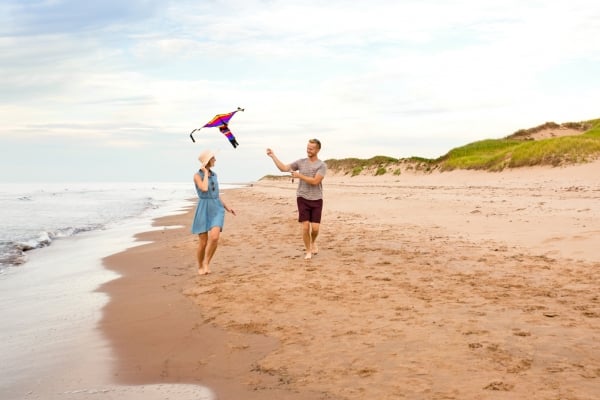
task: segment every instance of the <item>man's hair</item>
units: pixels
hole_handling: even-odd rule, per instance
[[[311,139],[310,138],[309,143],[313,143],[317,145],[318,149],[321,149],[321,143],[318,139],[314,138],[315,139]]]

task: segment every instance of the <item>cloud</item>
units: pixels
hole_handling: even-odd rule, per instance
[[[147,0],[131,0],[127,1],[111,0],[106,0],[94,2],[83,2],[75,0],[30,0],[20,1],[9,0],[4,2],[2,6],[0,34],[14,36],[38,36],[44,34],[71,34],[84,33],[109,27],[115,24],[124,24],[130,22],[138,23],[155,15],[160,6],[164,2]]]
[[[593,67],[600,59],[600,42],[589,39],[600,36],[600,6],[595,1],[543,2],[454,0],[449,2],[375,0],[368,3],[345,1],[222,0],[161,2],[157,1],[112,1],[85,3],[73,1],[8,1],[0,6],[0,137],[18,140],[69,140],[80,145],[135,147],[149,151],[191,145],[187,135],[217,113],[246,108],[231,125],[241,145],[236,154],[245,160],[262,157],[265,146],[276,146],[283,156],[295,157],[310,135],[323,138],[328,154],[340,157],[382,154],[432,156],[481,137],[498,137],[551,120],[559,122],[597,117],[597,88],[600,78]],[[200,146],[229,146],[219,133],[203,131]]]

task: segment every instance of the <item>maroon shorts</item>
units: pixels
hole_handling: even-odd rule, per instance
[[[301,222],[308,221],[314,223],[320,223],[322,211],[323,203],[323,199],[315,200],[308,200],[302,197],[297,197],[297,201],[298,211],[299,216],[298,221]]]

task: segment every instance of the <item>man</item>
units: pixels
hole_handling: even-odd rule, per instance
[[[305,259],[309,260],[318,253],[318,248],[316,242],[319,231],[323,204],[322,181],[326,173],[327,167],[325,163],[318,158],[318,154],[321,148],[321,142],[316,139],[309,139],[307,146],[307,158],[300,159],[290,164],[285,164],[279,160],[269,147],[266,151],[267,155],[272,158],[277,168],[283,172],[291,172],[292,178],[298,178],[299,182],[297,192],[298,220],[302,225],[302,235],[306,252]]]

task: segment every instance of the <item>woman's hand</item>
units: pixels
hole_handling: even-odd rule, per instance
[[[226,212],[230,212],[231,213],[235,216],[236,216],[236,214],[235,210],[231,208],[220,198],[221,200],[222,205]]]
[[[225,207],[226,211],[232,213],[235,217],[236,215],[236,213],[234,209],[226,207],[226,209]]]

